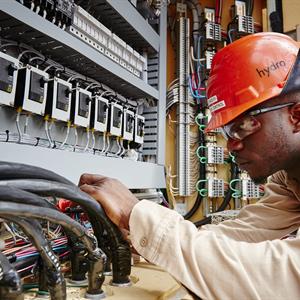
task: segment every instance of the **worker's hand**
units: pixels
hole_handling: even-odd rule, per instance
[[[80,189],[88,194],[101,204],[106,213],[113,223],[115,223],[120,229],[124,229],[129,230],[129,220],[131,212],[134,206],[138,203],[138,199],[120,182],[118,180],[106,177],[100,175],[88,174],[83,174],[80,179],[79,184]]]

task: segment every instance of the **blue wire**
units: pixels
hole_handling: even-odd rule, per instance
[[[196,92],[195,90],[196,94],[194,92],[192,88],[191,82],[191,78],[189,75],[189,86],[190,92],[193,97],[194,98],[199,99],[203,99],[207,97],[205,96],[199,95],[197,90]]]

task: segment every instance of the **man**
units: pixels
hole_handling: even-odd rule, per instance
[[[287,36],[273,33],[260,33],[242,38],[219,51],[214,58],[207,90],[208,102],[212,117],[206,131],[221,127],[228,140],[228,149],[234,154],[241,169],[246,170],[255,182],[261,182],[274,173],[265,188],[265,195],[260,202],[242,209],[237,219],[224,222],[218,225],[206,225],[199,230],[190,222],[185,220],[175,212],[145,200],[139,202],[122,184],[115,180],[95,175],[83,175],[80,182],[81,188],[101,203],[111,220],[121,228],[129,230],[132,243],[137,252],[151,262],[165,269],[202,299],[231,300],[251,300],[300,299],[300,238],[290,239],[282,238],[300,227],[300,62],[299,45]]]

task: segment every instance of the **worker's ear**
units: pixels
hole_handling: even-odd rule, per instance
[[[300,132],[300,103],[295,103],[290,109],[290,120],[294,128],[293,132],[295,133]]]

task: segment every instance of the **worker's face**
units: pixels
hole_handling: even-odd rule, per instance
[[[240,168],[241,169],[247,171],[252,179],[257,183],[263,183],[268,176],[282,169],[287,169],[289,164],[292,151],[292,147],[290,138],[292,128],[289,123],[288,106],[281,109],[256,116],[255,115],[256,123],[254,121],[254,131],[241,140],[235,140],[229,137],[228,144],[229,151],[233,153]]]

